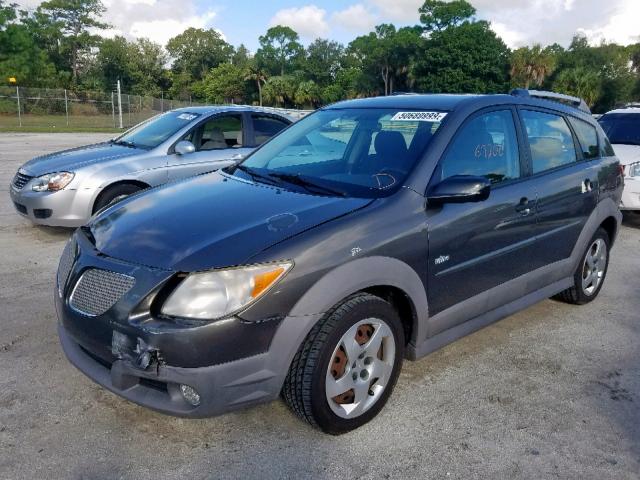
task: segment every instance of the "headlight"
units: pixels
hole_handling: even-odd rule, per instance
[[[227,316],[247,306],[261,296],[280,280],[293,265],[289,262],[244,267],[189,274],[170,295],[162,307],[161,311],[164,315],[205,320],[212,320]]]
[[[33,180],[32,190],[37,192],[50,191],[56,191],[64,189],[74,178],[74,173],[68,172],[57,172],[40,176]]]
[[[638,162],[628,166],[628,176],[631,177],[640,177],[640,162]]]

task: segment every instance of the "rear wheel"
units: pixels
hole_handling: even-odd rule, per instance
[[[121,184],[108,187],[99,195],[94,205],[93,214],[122,200],[134,193],[135,193],[143,189],[140,186],[132,184]]]
[[[570,303],[579,305],[588,303],[595,299],[599,293],[604,283],[608,267],[609,259],[609,251],[610,241],[607,232],[601,228],[596,231],[594,236],[591,240],[574,275],[574,285],[570,288],[558,294],[555,298]]]
[[[361,426],[376,416],[386,403],[396,383],[400,370],[404,353],[404,334],[399,316],[391,304],[380,298],[366,293],[361,293],[349,297],[313,328],[295,356],[283,387],[282,395],[285,401],[296,414],[313,425],[328,433],[341,434]]]

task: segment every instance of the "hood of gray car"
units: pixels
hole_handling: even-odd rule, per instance
[[[146,150],[106,142],[62,151],[34,158],[26,163],[21,167],[21,171],[30,176],[36,176],[63,171],[75,171],[84,166],[100,162],[104,162],[112,160],[144,153]]]
[[[290,191],[267,185],[248,182],[226,174],[213,173],[170,184],[144,192],[106,210],[88,225],[97,250],[111,257],[138,264],[179,271],[196,271],[244,264],[252,256],[277,243],[326,222],[368,205],[372,199],[318,196]]]

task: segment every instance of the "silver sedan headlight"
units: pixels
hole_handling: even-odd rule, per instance
[[[280,280],[293,267],[291,262],[276,263],[193,273],[187,276],[170,295],[160,310],[164,315],[203,320],[215,320],[229,315],[247,306],[264,294]]]
[[[75,174],[71,172],[58,172],[54,173],[46,174],[36,178],[32,182],[32,190],[37,192],[52,191],[58,191],[64,189],[74,178]]]

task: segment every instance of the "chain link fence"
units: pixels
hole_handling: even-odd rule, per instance
[[[113,92],[79,91],[18,87],[0,87],[0,128],[35,127],[55,129],[55,128],[110,129],[128,128],[155,115],[172,109],[202,104],[186,101],[179,101],[167,99]],[[283,112],[297,119],[309,113],[309,111],[280,109],[272,109]]]
[[[75,91],[60,89],[48,89],[17,87],[0,87],[0,128],[31,127],[63,128],[65,127],[89,129],[114,129],[130,127],[159,113],[176,108],[192,105],[194,103],[138,95],[122,94],[118,96],[117,92]],[[120,111],[123,119],[120,123]]]

